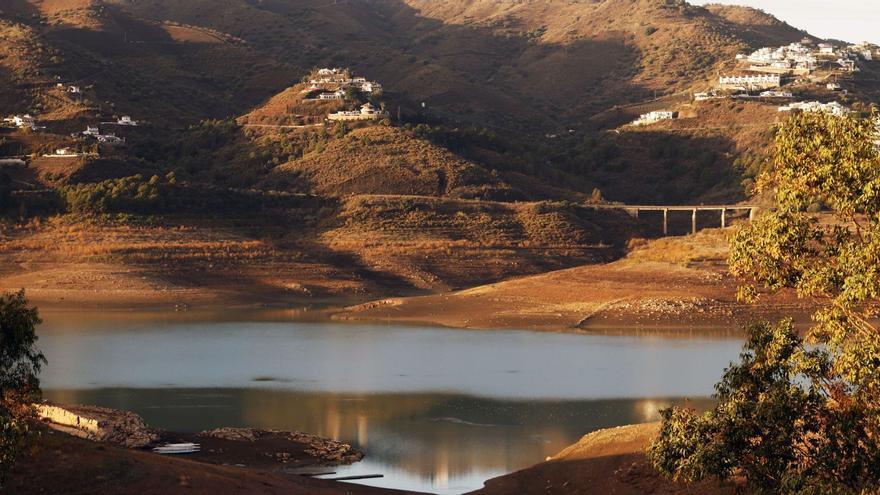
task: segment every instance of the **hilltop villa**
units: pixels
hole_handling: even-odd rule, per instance
[[[305,92],[309,92],[324,89],[343,89],[347,87],[354,87],[366,93],[373,94],[382,91],[382,86],[378,82],[370,81],[363,77],[352,77],[348,69],[336,68],[322,68],[315,73],[315,77],[309,80],[310,86]],[[335,87],[327,88],[326,85],[331,85]]]
[[[117,121],[117,125],[126,126],[137,126],[139,122],[132,120],[130,116],[123,116]]]
[[[318,95],[318,100],[341,100],[345,99],[345,91],[341,89],[333,92],[325,92]]]
[[[671,120],[677,118],[677,112],[671,111],[653,111],[642,115],[637,120],[632,123],[632,125],[647,125],[659,122],[665,120]]]
[[[328,115],[328,120],[333,121],[355,121],[378,120],[383,117],[387,117],[389,114],[378,109],[369,103],[365,103],[359,111],[340,111]]]

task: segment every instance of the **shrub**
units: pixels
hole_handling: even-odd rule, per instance
[[[36,347],[37,338],[35,328],[41,322],[35,308],[29,307],[25,298],[24,291],[0,296],[0,488],[14,463],[29,432],[28,423],[33,411],[31,405],[40,396],[38,375],[46,359]]]
[[[158,176],[154,175],[147,180],[140,174],[133,176],[88,184],[81,184],[63,187],[60,192],[68,211],[78,213],[90,213],[94,214],[120,212],[147,213],[157,213],[165,210],[165,200],[168,194],[168,189],[174,186],[170,183],[161,184]]]
[[[694,480],[717,477],[723,480],[741,476],[755,493],[793,494],[878,493],[880,480],[880,331],[875,322],[880,301],[880,186],[880,157],[875,147],[875,114],[869,120],[808,114],[795,117],[781,127],[776,139],[774,167],[756,180],[757,192],[775,193],[776,209],[762,214],[738,232],[731,242],[730,272],[746,282],[739,294],[743,300],[754,300],[762,293],[790,289],[819,306],[813,315],[814,325],[800,338],[789,319],[773,326],[766,323],[753,325],[739,364],[730,366],[717,386],[718,406],[701,416],[687,409],[666,409],[660,435],[649,451],[657,469],[677,479]],[[823,204],[834,219],[823,224],[809,211]]]

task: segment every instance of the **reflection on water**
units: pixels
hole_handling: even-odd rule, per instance
[[[363,482],[384,486],[445,493],[460,493],[481,487],[484,480],[539,462],[591,431],[605,427],[656,420],[658,410],[672,401],[647,397],[708,397],[723,367],[736,356],[740,343],[733,339],[592,336],[514,332],[457,331],[443,329],[281,322],[218,322],[166,320],[111,321],[98,325],[53,318],[41,333],[40,343],[50,362],[42,378],[47,398],[66,403],[87,403],[136,411],[157,428],[194,432],[218,426],[244,426],[299,430],[350,442],[366,450],[366,461],[338,469],[340,475],[383,473],[385,478]],[[707,399],[694,402],[695,407],[705,407]]]
[[[366,450],[367,460],[354,466],[337,469],[340,475],[383,473],[387,478],[372,481],[375,485],[450,493],[459,493],[480,487],[485,479],[528,466],[556,453],[588,432],[607,427],[658,420],[657,411],[671,404],[671,400],[627,399],[607,400],[525,401],[501,400],[449,394],[344,394],[260,389],[125,389],[48,390],[46,394],[49,399],[61,402],[94,404],[136,411],[151,424],[164,429],[180,431],[197,431],[219,426],[247,426],[305,431],[352,443]],[[703,408],[709,401],[703,399],[691,403],[696,407]]]

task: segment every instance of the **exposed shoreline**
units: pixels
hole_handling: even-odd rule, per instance
[[[347,495],[409,494],[414,492],[373,487],[313,477],[311,473],[332,472],[323,457],[328,454],[344,463],[359,459],[349,451],[339,450],[346,445],[309,435],[239,428],[223,428],[197,434],[153,433],[150,441],[200,442],[203,452],[184,456],[164,456],[137,448],[124,448],[125,439],[114,429],[115,437],[99,441],[70,435],[72,428],[49,429],[41,425],[27,453],[15,467],[8,487],[14,491],[26,487],[30,492],[55,493],[74,487],[85,487],[105,493],[193,493],[209,495],[216,493],[265,493]],[[650,466],[645,450],[657,433],[658,423],[647,423],[595,430],[543,462],[485,481],[483,488],[470,493],[477,495],[517,495],[529,493],[581,494],[586,486],[594,493],[640,494],[645,493],[726,494],[734,492],[732,487],[709,481],[693,485],[674,482],[663,477]],[[129,412],[86,407],[72,410],[92,410],[111,411],[124,418],[134,416]]]
[[[37,406],[44,421],[35,426],[38,433],[30,437],[30,444],[17,463],[7,486],[14,493],[22,489],[32,493],[75,493],[68,490],[82,488],[82,493],[174,493],[179,492],[211,494],[220,493],[258,493],[367,495],[412,493],[352,484],[314,477],[313,473],[333,471],[332,466],[357,462],[364,455],[347,444],[303,433],[245,428],[220,428],[199,433],[178,433],[153,430],[137,415],[127,411],[88,406],[60,406],[45,404]],[[148,448],[166,443],[194,442],[202,445],[199,452],[178,456],[159,455]]]
[[[179,291],[129,290],[124,291],[100,288],[47,290],[25,286],[28,299],[45,315],[109,319],[125,317],[174,314],[182,320],[204,321],[235,318],[275,321],[298,321],[432,326],[441,328],[495,330],[523,330],[570,333],[636,334],[647,332],[668,335],[698,333],[738,333],[745,323],[758,319],[777,319],[790,316],[801,322],[809,321],[810,306],[789,295],[779,296],[756,305],[747,305],[735,301],[736,283],[724,274],[663,263],[631,263],[622,261],[603,265],[589,265],[510,280],[453,292],[403,297],[389,297],[371,300],[363,295],[342,295],[334,297],[312,298],[273,293],[253,293],[243,297],[241,292],[213,286]]]

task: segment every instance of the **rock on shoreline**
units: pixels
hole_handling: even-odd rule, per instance
[[[109,443],[128,448],[142,448],[156,443],[159,439],[158,433],[149,427],[140,416],[132,412],[94,406],[60,406],[49,404],[36,404],[38,417],[54,428],[79,437],[95,441]]]
[[[324,463],[331,464],[346,464],[360,461],[364,454],[348,444],[334,440],[300,432],[246,428],[223,427],[201,432],[198,436],[216,438],[234,441],[253,442],[266,437],[279,437],[305,445],[304,452]]]

